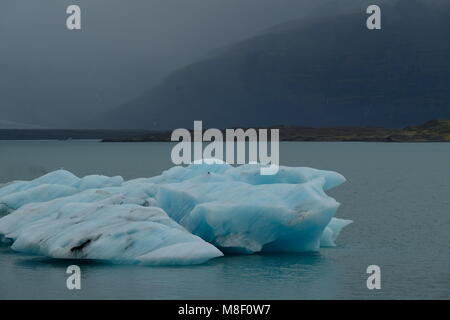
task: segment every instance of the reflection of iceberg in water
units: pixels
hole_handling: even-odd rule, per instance
[[[24,181],[9,183],[0,188],[0,214],[7,215],[0,220],[0,237],[17,251],[59,258],[99,259],[123,263],[136,263],[149,265],[168,264],[197,264],[222,255],[222,253],[287,252],[315,251],[321,246],[332,246],[342,228],[352,222],[333,217],[339,205],[335,200],[326,195],[325,191],[343,183],[346,179],[338,173],[307,168],[280,167],[278,174],[271,176],[262,176],[258,165],[245,165],[235,168],[226,164],[194,164],[187,167],[173,167],[159,176],[125,181],[120,177],[88,176],[81,179],[64,170],[55,171],[29,182]]]

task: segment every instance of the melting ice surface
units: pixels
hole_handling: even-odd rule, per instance
[[[209,162],[200,164],[193,164],[187,167],[174,167],[155,177],[125,181],[120,177],[108,177],[95,175],[79,178],[66,170],[58,170],[31,181],[18,181],[9,183],[0,187],[0,238],[16,251],[58,258],[107,260],[112,262],[151,265],[175,265],[198,264],[227,253],[249,253],[274,251],[297,252],[317,250],[321,246],[333,246],[341,230],[352,221],[334,218],[339,203],[324,192],[345,182],[344,176],[335,172],[304,168],[281,167],[277,175],[267,176],[260,175],[260,166],[255,164],[233,167],[227,164]]]

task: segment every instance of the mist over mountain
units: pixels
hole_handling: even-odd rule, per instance
[[[334,7],[345,8],[355,0],[135,0],[131,1],[115,0],[41,0],[37,1],[21,0],[0,0],[0,120],[35,124],[55,128],[82,128],[88,126],[89,120],[146,93],[150,88],[160,83],[172,72],[195,61],[203,59],[216,49],[235,43],[256,35],[262,30],[285,21],[310,16],[324,8],[332,12]],[[73,3],[81,7],[81,30],[68,30],[66,26],[66,8]],[[99,124],[94,121],[92,128]]]
[[[367,15],[363,9],[332,15],[327,14],[317,15],[312,19],[300,19],[277,26],[259,35],[218,51],[209,58],[180,69],[172,74],[161,84],[152,88],[144,95],[101,117],[102,127],[165,129],[180,127],[191,127],[193,120],[203,120],[206,127],[257,126],[284,124],[316,126],[328,126],[345,125],[399,127],[421,123],[428,120],[450,116],[450,3],[446,1],[403,0],[382,5],[382,30],[367,30],[366,24]]]

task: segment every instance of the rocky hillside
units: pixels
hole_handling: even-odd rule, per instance
[[[171,129],[177,127],[191,127],[193,120],[202,120],[207,127],[248,127],[269,126],[277,124],[323,127],[348,126],[363,126],[402,127],[450,116],[450,1],[439,1],[431,4],[423,0],[401,0],[393,6],[382,5],[382,31],[369,31],[365,26],[366,15],[364,11],[291,22],[273,29],[262,35],[237,44],[221,51],[212,57],[186,67],[174,73],[161,85],[152,89],[145,95],[105,116],[103,122],[107,126],[142,129]]]
[[[345,126],[320,128],[297,126],[273,126],[268,129],[279,129],[280,137],[280,141],[339,141],[380,142],[450,142],[450,119],[430,121],[422,125],[408,127],[401,129],[390,129],[379,127],[359,127]],[[165,132],[154,132],[136,136],[108,139],[102,140],[105,142],[166,142],[171,141],[171,131]]]

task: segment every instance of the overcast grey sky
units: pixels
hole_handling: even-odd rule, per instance
[[[10,120],[41,124],[54,127],[72,127],[81,125],[84,117],[88,117],[108,108],[116,107],[129,100],[142,94],[160,81],[170,72],[177,68],[200,59],[213,50],[242,40],[280,23],[310,15],[320,7],[333,12],[334,8],[341,8],[352,0],[129,0],[0,0],[0,120]],[[68,31],[66,27],[66,7],[71,4],[79,4],[82,10],[82,31]]]

